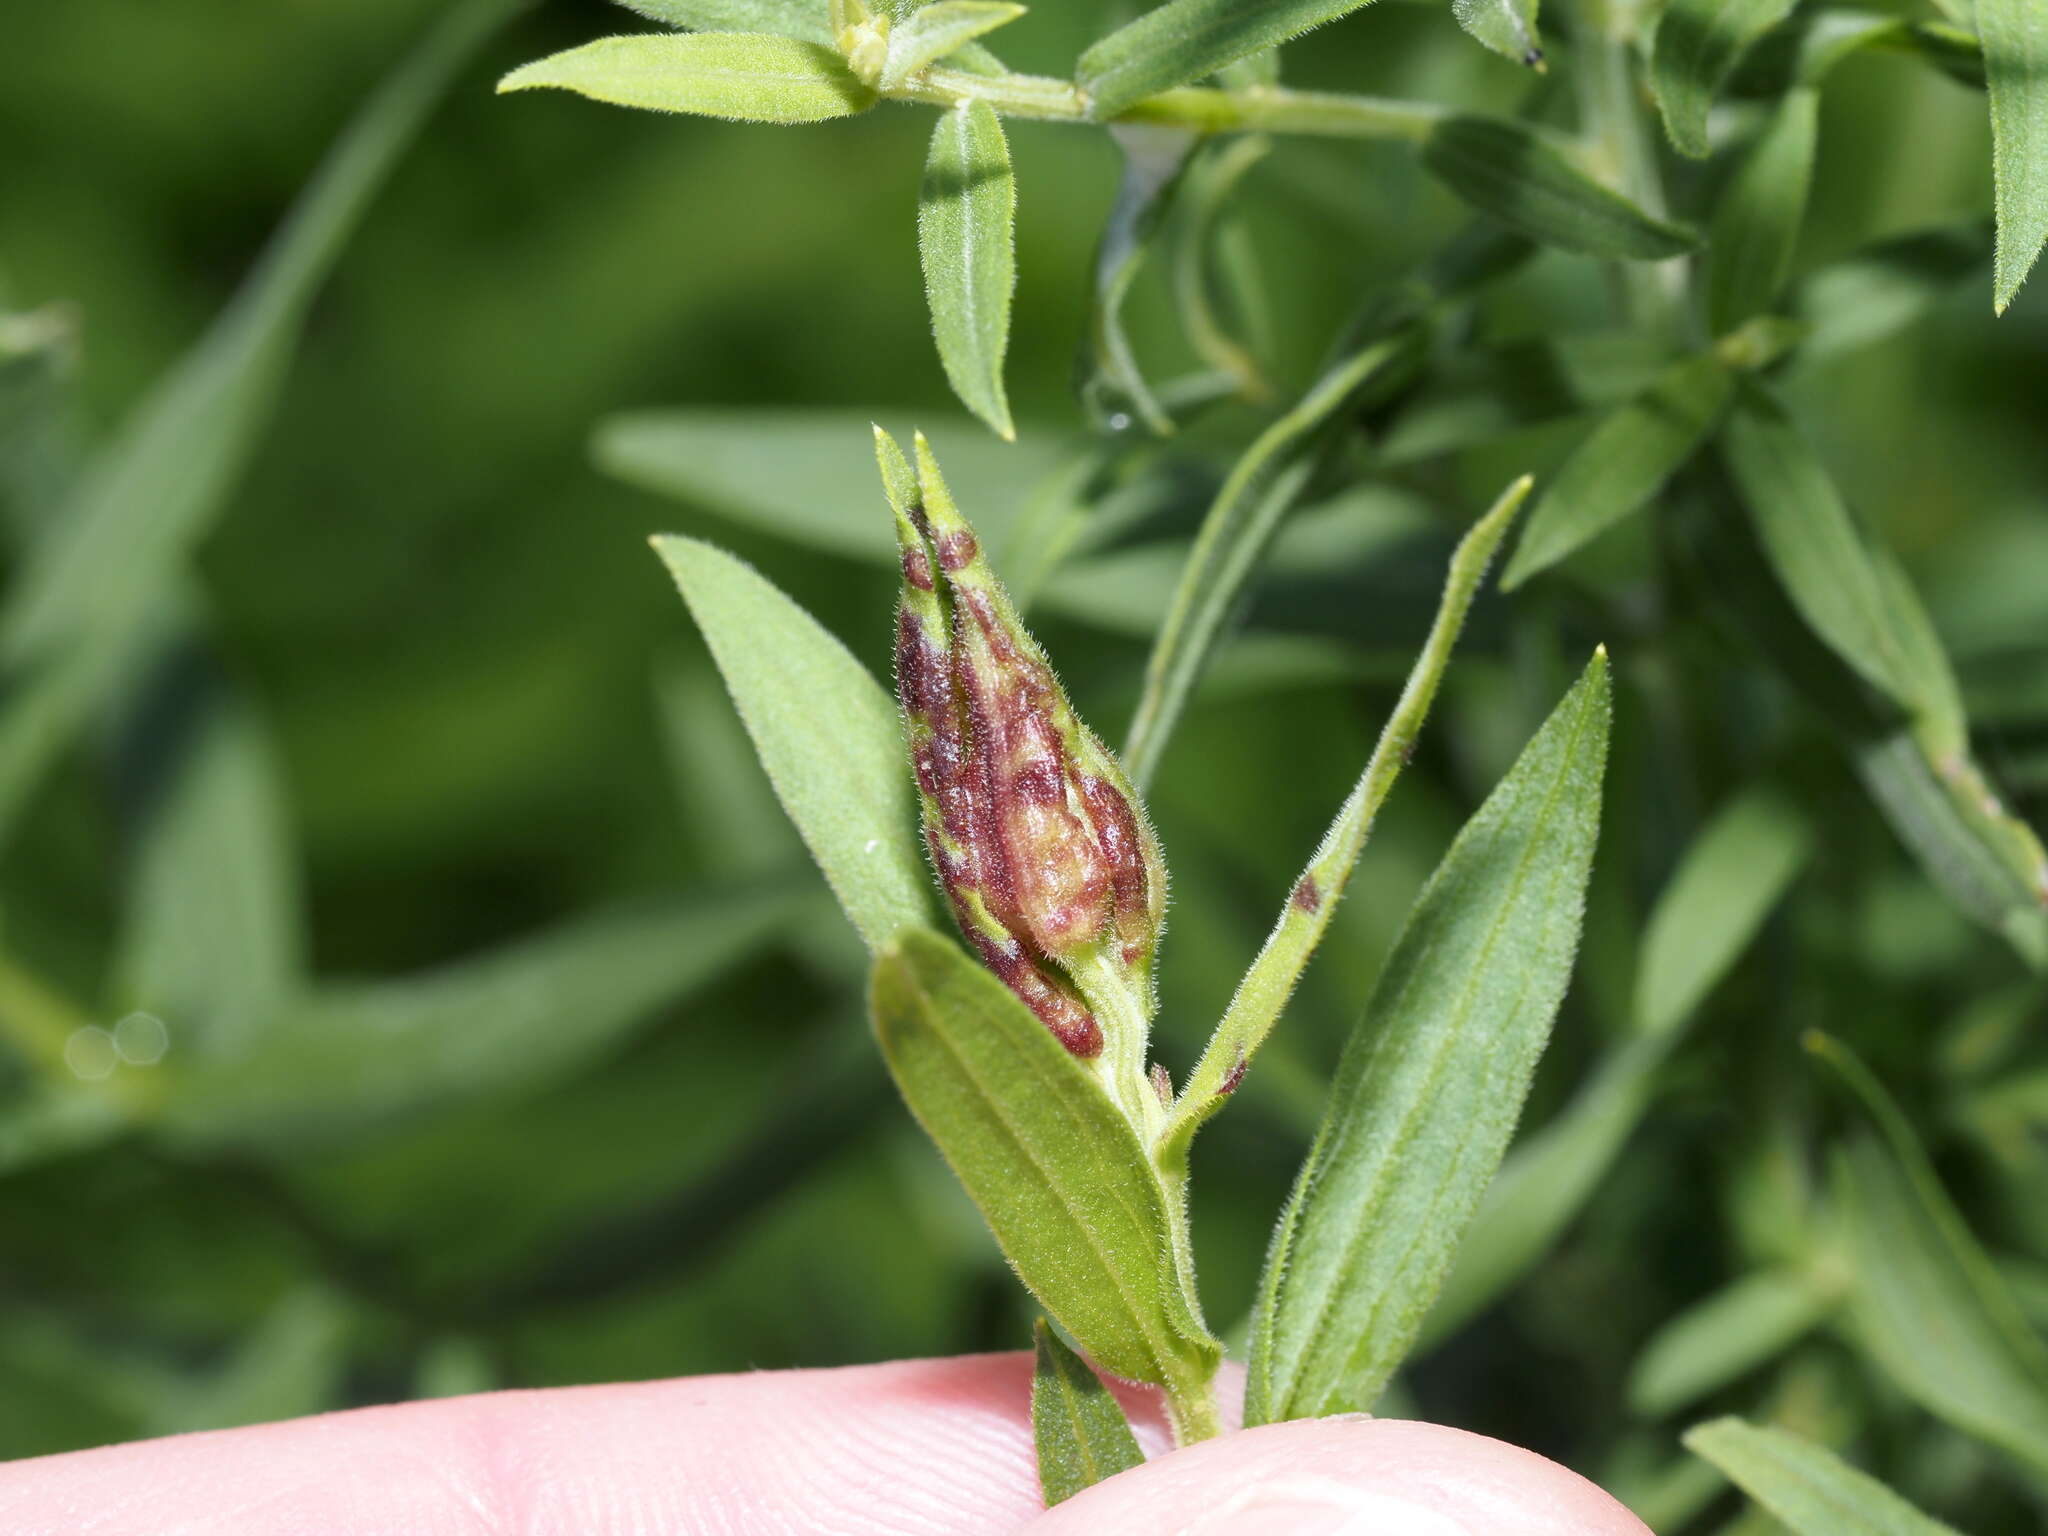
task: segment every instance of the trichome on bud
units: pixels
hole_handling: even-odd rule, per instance
[[[892,438],[877,429],[877,454],[897,528],[904,580],[894,643],[897,686],[930,858],[962,930],[986,963],[1077,1057],[1096,1057],[1105,1049],[1105,1028],[1142,1030],[1152,1011],[1152,966],[1164,916],[1165,874],[1158,847],[1133,790],[1111,753],[1079,720],[951,497],[924,437],[917,436],[915,471]]]

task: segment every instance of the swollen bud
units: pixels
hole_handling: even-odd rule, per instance
[[[1095,1057],[1105,1048],[1104,1027],[1142,1030],[1152,1010],[1152,965],[1164,916],[1165,874],[1158,846],[1130,784],[1112,755],[1075,715],[1041,649],[1028,633],[949,494],[923,435],[917,437],[915,472],[891,437],[877,429],[877,455],[896,521],[904,578],[895,645],[897,683],[930,858],[964,933],[988,965],[1076,1056]]]

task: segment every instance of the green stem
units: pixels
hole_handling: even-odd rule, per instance
[[[1206,1379],[1181,1386],[1168,1386],[1165,1390],[1165,1406],[1176,1446],[1185,1446],[1200,1440],[1216,1437],[1222,1433],[1222,1424],[1212,1375]]]
[[[1377,812],[1413,751],[1471,603],[1494,553],[1533,482],[1525,475],[1507,489],[1489,512],[1471,527],[1452,557],[1443,596],[1430,633],[1362,775],[1284,905],[1279,920],[1248,972],[1165,1122],[1155,1146],[1155,1161],[1170,1187],[1185,1187],[1188,1149],[1196,1131],[1233,1092],[1248,1063],[1274,1027],[1322,936],[1361,854]]]
[[[1188,86],[1144,98],[1110,121],[1178,126],[1200,132],[1266,132],[1420,142],[1445,113],[1435,106],[1345,94],[1295,91],[1269,85],[1236,90]],[[1004,116],[1047,121],[1092,123],[1085,94],[1072,81],[1020,74],[984,75],[933,66],[891,96],[896,99],[950,107],[970,99],[983,100]]]

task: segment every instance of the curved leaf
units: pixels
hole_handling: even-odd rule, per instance
[[[1708,153],[1707,118],[1713,99],[1747,48],[1789,14],[1794,0],[1672,0],[1658,24],[1651,61],[1652,84],[1672,144],[1688,157],[1703,158]]]
[[[920,194],[918,222],[919,249],[934,332],[945,372],[957,397],[1006,440],[1016,436],[1002,380],[1015,278],[1014,248],[1015,190],[1008,150],[1000,120],[986,101],[972,100],[941,114],[934,130]]]
[[[891,28],[879,85],[884,92],[896,90],[929,65],[949,55],[970,42],[1024,15],[1026,8],[1009,0],[938,0],[915,11]]]
[[[1079,59],[1077,81],[1090,100],[1090,115],[1098,120],[1113,118],[1142,97],[1210,75],[1229,64],[1278,45],[1367,4],[1370,0],[1169,0],[1092,45]]]
[[[951,942],[928,930],[910,929],[877,959],[871,983],[871,1013],[884,1056],[906,1101],[973,1198],[1019,1276],[1049,1313],[1103,1368],[1128,1379],[1167,1385],[1206,1381],[1219,1349],[1197,1320],[1173,1273],[1166,1199],[1138,1136],[1092,1070],[1068,1051],[1000,981]]]
[[[1418,899],[1342,1056],[1321,1129],[1297,1179],[1268,1257],[1256,1303],[1245,1413],[1248,1424],[1369,1407],[1414,1341],[1482,1195],[1500,1163],[1571,971],[1598,824],[1609,720],[1609,671],[1602,651],[1460,834]]]
[[[900,928],[923,925],[929,920],[931,882],[917,838],[913,785],[896,705],[879,683],[816,621],[749,566],[712,545],[672,535],[653,541],[705,636],[775,790],[869,950],[880,951]]]
[[[1775,306],[1789,276],[1808,201],[1818,128],[1818,91],[1802,87],[1788,93],[1721,198],[1710,226],[1707,268],[1707,311],[1712,335],[1725,335],[1744,321]]]

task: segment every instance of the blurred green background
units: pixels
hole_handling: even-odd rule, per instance
[[[1024,442],[1001,448],[950,403],[924,314],[912,222],[928,115],[900,108],[796,130],[614,112],[559,93],[493,98],[499,72],[633,21],[601,4],[549,0],[463,58],[313,300],[242,472],[167,556],[135,532],[107,539],[78,609],[154,615],[11,809],[0,890],[0,1456],[436,1393],[1019,1347],[1027,1302],[883,1079],[860,1018],[861,953],[774,807],[647,534],[696,532],[742,552],[884,672],[894,584],[864,422],[930,429],[970,511],[1000,532],[1086,447],[1073,382],[1119,158],[1102,132],[1019,124],[1020,281],[1010,377]],[[1909,1102],[1982,1236],[2026,1277],[2048,1274],[2048,1127],[2037,982],[2009,949],[1953,911],[1900,849],[1805,706],[1714,630],[1647,528],[1632,526],[1578,561],[1572,581],[1483,602],[1422,754],[1381,821],[1358,884],[1277,1048],[1196,1154],[1196,1242],[1212,1318],[1240,1317],[1329,1066],[1413,891],[1596,639],[1615,649],[1620,731],[1584,958],[1529,1112],[1555,1114],[1625,1026],[1645,911],[1702,821],[1759,776],[1781,783],[1814,824],[1812,863],[1761,939],[1714,994],[1627,1147],[1554,1250],[1403,1381],[1414,1410],[1522,1441],[1610,1479],[1675,1455],[1675,1427],[1628,1409],[1630,1361],[1659,1324],[1765,1253],[1785,1148],[1840,1114],[1795,1045],[1813,1025],[1848,1037]],[[354,110],[447,8],[437,1],[82,3],[15,9],[0,57],[1,464],[15,593],[86,467],[221,312]],[[1516,471],[1553,469],[1593,419],[1568,403],[1380,475],[1306,520],[1169,754],[1152,802],[1175,878],[1160,1055],[1184,1070],[1365,753],[1426,622],[1451,536]],[[2038,286],[1994,323],[1986,265],[1963,273],[1868,342],[1797,362],[1783,383],[1853,504],[1911,571],[1958,661],[1987,767],[2036,825],[2048,803],[2048,305]],[[1299,391],[1350,312],[1459,226],[1458,205],[1387,147],[1277,144],[1229,214],[1261,272],[1253,331],[1281,400]],[[1868,56],[1830,81],[1801,274],[1889,234],[1953,225],[1982,243],[1990,164],[1982,96],[1897,56]],[[1039,628],[1085,715],[1119,735],[1171,556],[1259,411],[1228,406],[1152,463],[1148,540],[1046,585]],[[1973,1529],[2030,1529],[2030,1506],[1969,1441],[1927,1423],[1826,1336],[1722,1396],[1734,1408],[1807,1390],[1850,1405],[1883,1470]],[[1390,0],[1289,52],[1289,80],[1511,111],[1548,85],[1469,44],[1442,5]],[[1473,323],[1489,339],[1612,333],[1602,268],[1552,253],[1486,296]],[[1003,36],[1012,64],[1060,73],[1105,23],[1094,5],[1048,0]],[[1131,303],[1138,348],[1163,377],[1186,361],[1156,272]],[[1669,165],[1678,209],[1698,214],[1727,165]],[[1989,1029],[1999,1098],[1950,1059]],[[33,706],[37,672],[15,656],[0,703]]]

